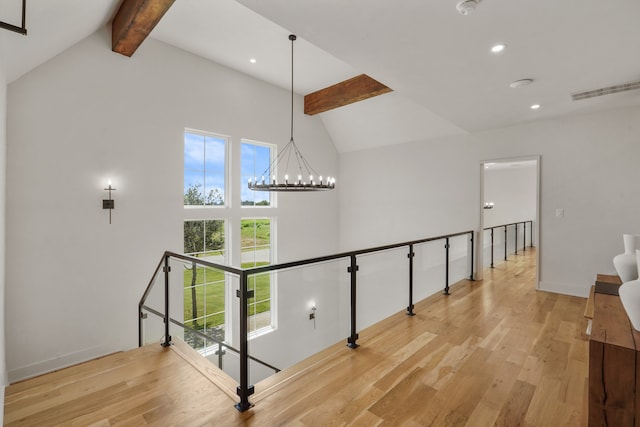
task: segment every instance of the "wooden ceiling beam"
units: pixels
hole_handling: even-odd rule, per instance
[[[171,6],[175,0],[124,0],[116,14],[112,24],[112,50],[123,55],[130,57],[144,41],[153,29]]]
[[[392,91],[392,89],[364,74],[360,75],[328,87],[309,94],[304,97],[304,113],[308,115],[313,115],[337,108],[356,102],[387,93]]]

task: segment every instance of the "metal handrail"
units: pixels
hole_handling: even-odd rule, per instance
[[[473,280],[474,230],[454,233],[393,244],[358,250],[303,260],[244,269],[240,278],[240,288],[238,294],[240,298],[240,334],[241,338],[240,349],[241,353],[240,362],[240,383],[237,393],[241,400],[234,406],[241,412],[245,411],[253,405],[249,401],[249,396],[254,393],[254,385],[249,385],[248,376],[247,308],[247,304],[250,297],[247,284],[249,276],[270,271],[286,269],[344,258],[350,258],[350,264],[347,270],[350,275],[350,314],[351,332],[347,340],[347,346],[351,348],[357,348],[358,335],[356,325],[356,309],[357,273],[358,269],[357,256],[365,254],[403,247],[409,247],[409,305],[407,309],[407,315],[413,316],[413,245],[440,240],[445,240],[446,259],[445,264],[446,269],[444,294],[449,296],[449,239],[456,236],[469,235],[471,240],[470,251],[471,267],[470,280]]]
[[[501,228],[506,226],[510,226],[518,224],[527,223],[533,223],[533,220],[523,220],[525,221],[520,221],[511,223],[498,225],[490,227],[487,227],[483,229],[484,231],[488,230],[492,228]]]
[[[169,345],[171,340],[169,333],[169,323],[173,323],[186,329],[193,329],[169,317],[169,258],[175,258],[203,266],[221,270],[239,276],[240,283],[237,295],[240,299],[240,314],[239,325],[241,341],[239,350],[232,347],[196,330],[192,330],[197,334],[211,340],[240,354],[240,383],[237,390],[240,400],[235,406],[240,411],[245,411],[252,406],[248,399],[254,392],[254,387],[249,385],[248,372],[248,361],[252,360],[277,371],[278,369],[248,354],[248,341],[247,304],[252,295],[248,289],[248,280],[249,276],[267,272],[281,270],[346,258],[350,259],[350,264],[347,270],[350,275],[351,311],[351,333],[347,340],[347,345],[352,348],[357,348],[358,335],[356,325],[356,280],[358,268],[356,256],[405,247],[409,249],[408,257],[409,261],[409,304],[407,308],[407,315],[413,316],[413,269],[414,245],[441,240],[445,240],[445,281],[444,294],[449,296],[449,260],[450,238],[466,235],[470,235],[470,273],[469,280],[474,280],[474,230],[465,231],[392,244],[351,251],[301,260],[244,269],[229,266],[174,252],[165,251],[139,303],[139,345],[142,345],[142,327],[143,309],[163,318],[165,322],[165,333],[163,345]],[[151,309],[144,304],[162,267],[165,277],[165,313]]]
[[[243,270],[251,274],[257,274],[276,270],[280,270],[290,268],[345,258],[376,252],[389,250],[407,246],[450,238],[473,233],[472,230],[462,232],[427,238],[399,243],[363,249],[345,252],[337,254],[318,257],[302,260],[290,262],[262,266],[245,269]]]
[[[192,262],[207,267],[209,267],[221,270],[238,275],[241,275],[243,270],[235,267],[215,263],[195,257],[190,256],[169,251],[165,251],[153,274],[151,279],[144,292],[138,304],[140,308],[145,303],[148,296],[158,274],[167,256],[174,258]]]
[[[169,251],[165,251],[165,256],[170,256],[170,257],[196,263],[204,266],[213,268],[225,271],[236,275],[240,275],[247,269],[238,268],[222,264],[212,262],[199,258],[183,254],[181,254]]]

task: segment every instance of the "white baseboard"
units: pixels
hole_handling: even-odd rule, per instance
[[[555,293],[578,297],[587,298],[589,294],[591,284],[582,286],[578,285],[558,282],[540,281],[539,284],[538,290]]]
[[[12,383],[54,371],[84,362],[118,351],[118,350],[105,345],[99,346],[60,356],[44,361],[35,363],[14,369],[8,371],[9,382]]]

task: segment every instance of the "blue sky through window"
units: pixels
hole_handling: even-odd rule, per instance
[[[241,200],[243,205],[270,205],[270,194],[267,192],[258,192],[251,190],[247,187],[249,179],[253,180],[256,179],[261,180],[263,175],[266,181],[271,179],[271,172],[269,168],[271,160],[271,148],[265,145],[243,142],[241,146]]]
[[[185,132],[184,147],[184,194],[186,195],[190,188],[197,188],[197,200],[185,197],[185,205],[224,204],[225,196],[225,176],[226,138],[211,135],[207,135]]]

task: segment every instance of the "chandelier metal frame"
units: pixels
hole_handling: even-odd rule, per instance
[[[335,178],[331,177],[324,178],[316,173],[309,163],[302,154],[295,142],[293,137],[294,123],[294,93],[293,88],[294,70],[293,65],[294,41],[298,38],[292,34],[288,37],[291,42],[291,106],[290,129],[290,140],[271,163],[263,173],[259,181],[256,176],[248,181],[248,188],[255,191],[280,191],[297,192],[320,191],[331,190],[335,188]],[[290,179],[288,174],[285,174],[283,180],[278,180],[274,171],[282,164],[284,165],[284,170],[288,172],[288,167],[292,157],[297,164],[297,178]],[[272,176],[269,172],[273,172]]]

